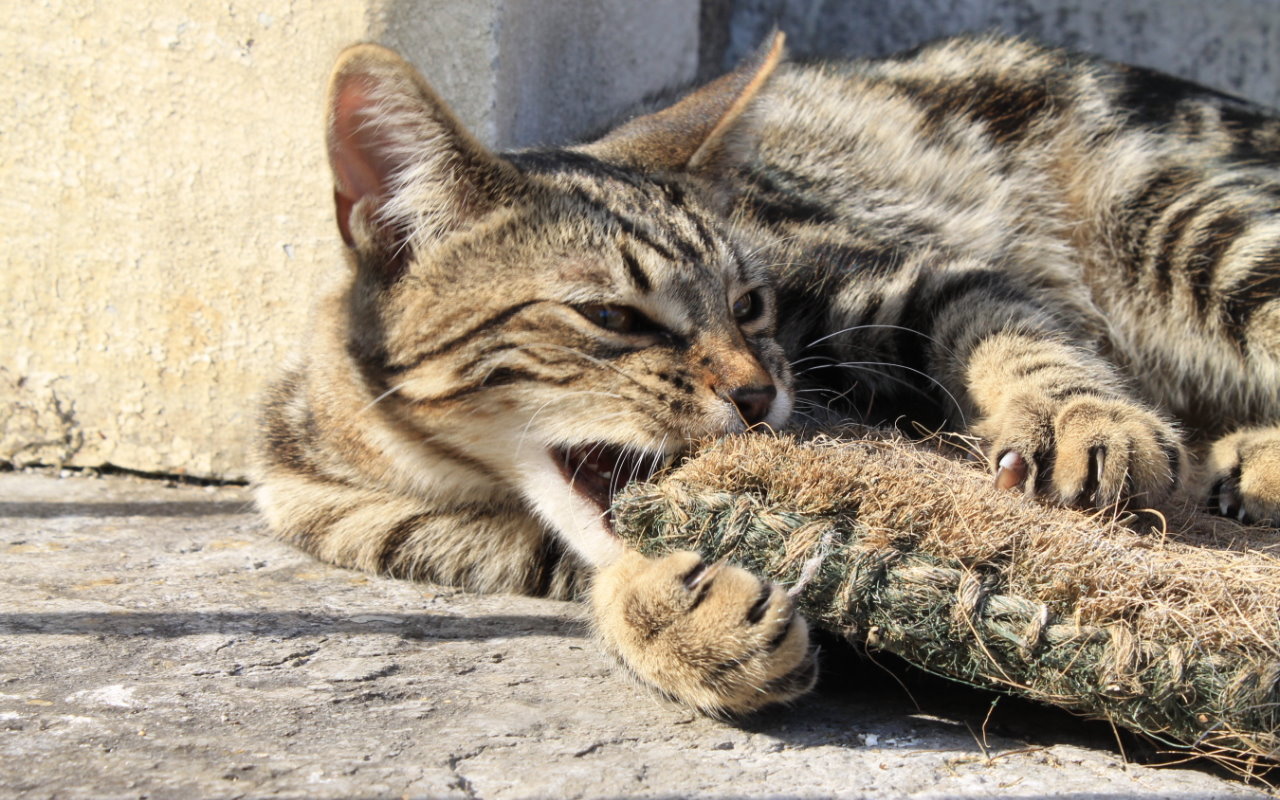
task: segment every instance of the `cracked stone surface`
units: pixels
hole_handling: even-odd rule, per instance
[[[1127,762],[1109,729],[1048,710],[924,678],[899,665],[872,663],[832,645],[821,690],[803,702],[732,724],[701,717],[649,695],[618,676],[590,641],[575,605],[509,596],[477,596],[327,567],[265,537],[242,488],[169,487],[161,482],[6,473],[0,484],[0,796],[20,798],[232,798],[811,797],[1190,798],[1267,796],[1235,780],[1204,769],[1143,767]],[[1137,743],[1120,740],[1131,756]]]

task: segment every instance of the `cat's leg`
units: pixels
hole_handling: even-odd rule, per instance
[[[1112,367],[1089,353],[1058,338],[1008,330],[986,338],[974,348],[968,360],[966,388],[977,413],[972,429],[986,441],[989,461],[1000,489],[1022,484],[1032,494],[1066,505],[1100,508],[1117,503],[1154,505],[1167,498],[1184,473],[1185,453],[1179,433],[1170,421],[1122,389]]]
[[[922,369],[944,387],[965,417],[958,427],[980,436],[999,487],[1023,486],[1033,495],[1065,505],[1102,508],[1118,502],[1152,506],[1166,498],[1182,478],[1186,457],[1179,432],[1169,420],[1141,401],[1127,388],[1116,366],[1105,360],[1073,320],[1047,310],[1033,293],[1015,279],[1016,270],[994,269],[980,261],[959,259],[949,262],[925,262],[900,323],[918,334],[905,340],[923,342]]]
[[[1214,442],[1201,466],[1201,485],[1211,511],[1247,523],[1280,526],[1280,424],[1271,427],[1248,428],[1234,432]]]
[[[772,703],[791,700],[810,690],[817,678],[816,654],[809,644],[806,624],[782,588],[760,580],[744,570],[721,563],[708,565],[694,552],[680,552],[651,560],[631,551],[596,575],[590,598],[598,635],[606,648],[637,678],[682,702],[710,713],[745,713]]]
[[[584,568],[557,540],[519,506],[488,502],[433,503],[388,491],[365,488],[334,480],[322,480],[276,467],[257,487],[257,501],[275,535],[326,562],[353,569],[486,592],[506,592],[564,598],[573,597],[585,577]]]
[[[255,496],[273,534],[322,560],[343,567],[487,592],[505,592],[570,597],[585,574],[581,562],[529,514],[520,500],[479,477],[467,478],[465,466],[427,450],[419,459],[401,467],[378,443],[394,440],[389,431],[378,428],[379,418],[361,413],[370,403],[366,396],[343,397],[339,376],[290,370],[268,390],[264,400],[255,457]],[[395,475],[421,478],[433,468],[441,475],[463,476],[456,485],[425,492],[391,486]],[[323,390],[310,390],[310,380],[319,384]]]
[[[698,555],[685,551],[654,560],[630,551],[595,574],[590,595],[593,625],[603,645],[632,674],[664,694],[709,713],[741,713],[801,695],[813,686],[817,669],[805,623],[782,590],[734,567],[704,564]],[[481,504],[431,507],[419,499],[278,473],[259,487],[259,502],[275,534],[329,563],[356,569],[483,591],[542,595],[567,599],[577,594],[590,571],[523,509]]]
[[[806,625],[781,590],[731,566],[706,566],[696,554],[684,552],[654,560],[629,552],[596,572],[590,595],[593,625],[606,649],[631,673],[668,696],[708,712],[746,712],[774,702],[790,700],[812,687],[817,662],[809,647]],[[381,489],[364,488],[320,473],[318,465],[303,457],[289,461],[289,450],[283,447],[267,454],[257,490],[258,502],[276,536],[332,564],[355,569],[483,591],[541,595],[567,599],[580,594],[592,572],[518,503],[433,503]]]

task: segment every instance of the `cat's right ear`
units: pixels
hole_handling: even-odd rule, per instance
[[[328,88],[327,145],[333,174],[337,223],[345,243],[357,252],[359,264],[377,270],[386,282],[394,281],[403,271],[415,251],[468,226],[498,207],[517,179],[514,167],[493,155],[468,133],[442,100],[413,67],[393,51],[370,43],[345,49],[334,68]]]
[[[775,30],[765,43],[733,71],[690,93],[678,102],[660,111],[633,119],[582,150],[598,157],[645,170],[676,171],[714,170],[721,162],[732,163],[737,152],[750,149],[752,136],[739,121],[783,58],[785,38],[784,33]]]

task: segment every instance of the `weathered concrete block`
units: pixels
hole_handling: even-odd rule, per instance
[[[142,470],[242,477],[256,394],[293,347],[322,274],[343,266],[332,220],[330,179],[322,148],[322,95],[327,71],[343,45],[373,39],[402,49],[487,141],[506,146],[576,137],[651,92],[692,78],[697,52],[697,4],[686,0],[659,0],[650,3],[494,0],[376,0],[338,5],[310,0],[264,0],[254,3],[191,0],[166,6],[81,2],[17,4],[0,31],[0,63],[7,78],[0,90],[0,175],[6,189],[0,339],[0,460],[91,465],[107,462]]]

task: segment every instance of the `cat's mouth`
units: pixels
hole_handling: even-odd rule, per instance
[[[582,445],[552,448],[553,458],[571,488],[594,503],[604,512],[609,511],[616,493],[631,482],[646,480],[668,461],[669,457],[662,453],[648,452],[602,443],[591,443]]]

